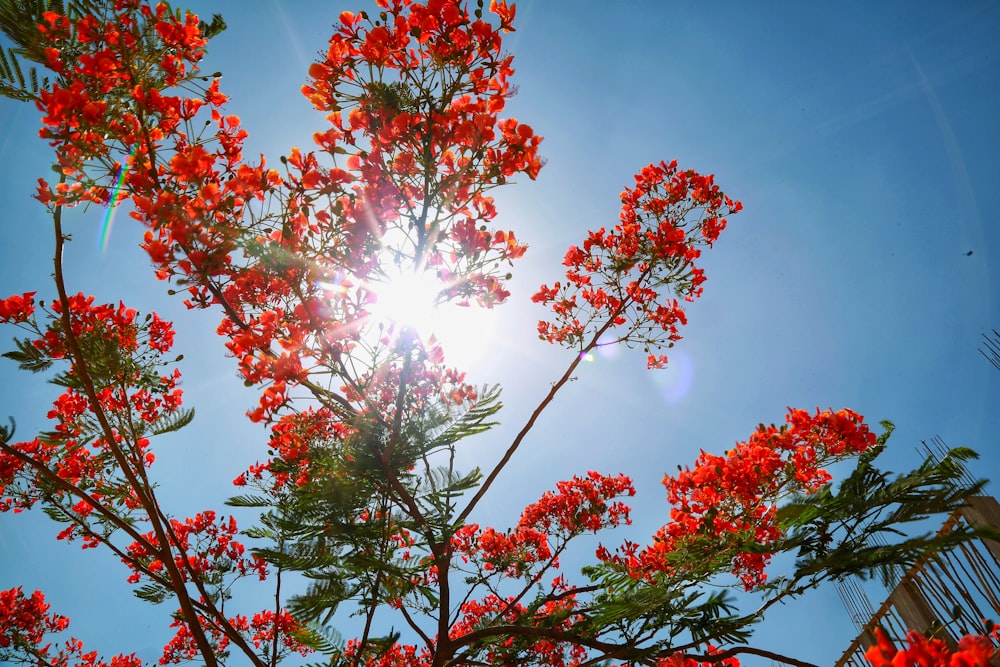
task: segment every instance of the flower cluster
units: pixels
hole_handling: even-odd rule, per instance
[[[58,78],[38,94],[35,104],[43,114],[41,136],[55,148],[62,180],[53,188],[41,178],[37,199],[48,205],[69,205],[81,202],[109,203],[112,184],[123,166],[115,157],[115,150],[131,157],[127,167],[138,180],[149,178],[144,167],[154,159],[153,143],[193,116],[202,102],[160,96],[159,89],[173,87],[191,78],[204,52],[206,41],[199,33],[197,16],[176,16],[164,2],[153,8],[136,0],[123,0],[89,14],[74,17],[47,10],[38,28],[47,66]],[[134,151],[122,147],[136,147]]]
[[[318,109],[328,112],[331,128],[315,136],[319,148],[338,166],[321,170],[313,159],[295,180],[302,192],[300,211],[307,212],[311,200],[324,196],[337,217],[339,245],[352,252],[386,246],[418,265],[436,270],[447,287],[447,295],[493,305],[508,296],[496,267],[521,257],[525,249],[511,232],[487,229],[496,213],[492,198],[483,193],[521,172],[534,179],[542,165],[537,152],[541,140],[528,126],[513,119],[498,119],[510,94],[511,56],[501,54],[501,31],[509,28],[513,11],[503,2],[490,5],[500,24],[497,28],[479,16],[473,18],[459,0],[434,0],[423,4],[405,0],[380,3],[385,10],[377,21],[348,11],[340,15],[340,27],[331,39],[325,58],[310,68],[310,82],[302,91]],[[350,191],[343,184],[357,182]]]
[[[417,3],[406,1],[386,3],[379,19],[344,11],[325,58],[310,68],[310,83],[302,90],[316,107],[328,111],[329,129],[315,135],[318,152],[291,151],[283,160],[286,177],[241,164],[235,179],[216,166],[221,157],[199,146],[174,145],[175,156],[160,180],[162,206],[144,195],[134,197],[139,214],[153,226],[146,243],[165,276],[180,271],[190,278],[194,303],[222,302],[229,315],[219,327],[247,382],[266,387],[252,419],[270,422],[286,405],[290,390],[316,373],[332,372],[345,380],[345,400],[362,410],[393,405],[401,380],[417,404],[433,384],[445,390],[427,393],[451,404],[473,395],[458,373],[444,369],[430,341],[420,341],[434,366],[410,364],[405,379],[400,376],[407,350],[386,340],[368,309],[379,283],[395,267],[431,272],[441,282],[440,299],[491,306],[508,298],[502,266],[510,264],[526,252],[512,231],[488,229],[497,211],[486,191],[523,172],[533,179],[541,165],[537,152],[540,140],[526,124],[497,118],[510,94],[511,57],[500,54],[501,34],[514,14],[503,2],[492,5],[499,27],[469,13],[458,0]],[[281,215],[257,215],[250,231],[236,232],[242,216],[203,209],[202,201],[231,201],[233,184],[242,184],[236,202],[267,196],[280,200]],[[183,226],[208,218],[214,221],[194,243]],[[361,349],[378,358],[365,369],[358,363]],[[331,393],[309,388],[329,408]],[[163,238],[163,218],[178,217]],[[351,373],[343,366],[346,356],[354,363]],[[240,243],[239,262],[232,251]]]
[[[480,530],[479,524],[468,524],[457,529],[451,540],[453,550],[466,562],[474,559],[486,572],[499,571],[510,577],[535,576],[535,566],[539,564],[559,567],[550,540],[556,537],[561,544],[585,532],[596,532],[602,529],[629,523],[629,508],[623,503],[610,501],[623,495],[634,496],[634,488],[630,479],[624,475],[606,476],[590,470],[585,477],[574,476],[571,480],[558,482],[556,491],[547,491],[539,500],[525,507],[518,523],[512,530],[501,532],[490,527]]]
[[[592,532],[629,523],[629,507],[620,502],[608,502],[623,495],[634,496],[635,490],[630,479],[624,475],[611,476],[589,471],[586,477],[574,476],[571,480],[557,482],[555,492],[547,490],[539,500],[525,507],[517,528],[532,528],[547,534],[561,534],[572,535],[587,531]]]
[[[29,509],[41,498],[40,489],[48,488],[38,467],[52,471],[60,479],[89,495],[69,494],[66,486],[48,490],[47,500],[61,502],[63,515],[70,525],[58,535],[61,540],[82,536],[84,547],[96,546],[97,538],[88,519],[97,505],[128,513],[138,508],[136,482],[156,459],[149,447],[151,434],[168,427],[183,416],[179,371],[161,372],[162,356],[171,349],[174,333],[171,324],[152,314],[144,318],[123,304],[95,304],[95,298],[79,294],[67,297],[68,310],[59,299],[43,310],[45,322],[35,321],[33,300],[15,296],[3,303],[20,302],[14,319],[33,336],[18,342],[18,349],[6,355],[29,369],[42,369],[69,358],[71,339],[87,359],[86,373],[97,405],[91,403],[86,385],[77,376],[76,366],[56,378],[66,389],[56,398],[47,416],[54,423],[50,431],[35,439],[10,445],[11,451],[0,452],[0,511]],[[94,418],[99,411],[104,421]]]
[[[489,642],[481,650],[479,658],[484,664],[522,664],[529,660],[538,664],[569,667],[585,664],[588,652],[583,646],[565,639],[573,634],[574,626],[584,618],[576,612],[578,605],[572,593],[551,600],[532,610],[514,597],[501,597],[492,593],[479,600],[469,600],[461,605],[459,618],[452,626],[450,636],[452,640],[460,642],[479,629],[489,628],[499,624],[542,627],[549,631],[525,635],[525,639],[519,639],[515,636],[505,638],[501,641]],[[562,578],[555,581],[552,589],[560,590]]]
[[[284,609],[276,615],[273,610],[265,610],[255,614],[249,618],[243,614],[227,619],[228,625],[252,644],[260,653],[261,657],[271,656],[270,651],[276,638],[280,640],[277,659],[292,652],[305,656],[314,651],[302,641],[306,629]],[[175,635],[164,647],[163,654],[159,661],[159,665],[176,664],[198,659],[200,652],[194,637],[185,621],[177,619],[169,626],[177,628]],[[217,624],[211,623],[199,617],[217,655],[224,655],[232,642],[232,637],[221,631]]]
[[[656,662],[656,667],[740,667],[740,663],[738,659],[734,657],[725,658],[720,660],[718,658],[710,660],[698,660],[683,653],[676,653],[668,657],[660,659]],[[717,648],[711,644],[706,647],[706,652],[710,656],[718,652]]]
[[[21,295],[14,295],[4,300],[0,300],[0,323],[22,323],[28,321],[34,311],[34,296],[37,292],[28,292]]]
[[[0,662],[6,660],[58,667],[142,667],[142,661],[133,654],[115,656],[109,662],[99,659],[96,651],[84,652],[83,643],[74,638],[66,639],[58,650],[54,651],[53,642],[45,635],[65,631],[69,626],[69,620],[64,616],[49,612],[51,605],[45,602],[45,596],[39,591],[35,591],[29,596],[24,595],[22,588],[0,590]]]
[[[274,454],[272,458],[262,463],[256,463],[233,481],[235,486],[245,486],[249,479],[273,492],[291,483],[300,488],[310,481],[311,450],[315,447],[341,441],[352,433],[352,429],[327,409],[308,409],[301,412],[282,416],[271,428],[269,448]],[[270,481],[265,483],[265,475],[269,475]]]
[[[428,667],[431,663],[431,657],[426,647],[417,648],[416,646],[403,644],[397,642],[390,645],[383,651],[365,655],[362,659],[358,657],[359,652],[365,648],[359,640],[351,639],[347,643],[342,654],[349,664],[367,667]]]
[[[554,556],[547,535],[535,529],[518,526],[513,530],[502,532],[490,527],[481,530],[478,524],[473,523],[464,526],[457,530],[452,538],[452,548],[466,562],[472,560],[486,572],[500,572],[509,577],[515,578],[534,573],[535,566],[545,563]],[[553,566],[558,566],[558,562],[553,562]]]
[[[666,475],[663,481],[671,505],[671,521],[658,531],[651,546],[641,549],[629,542],[614,555],[602,546],[598,553],[599,559],[621,566],[634,577],[649,577],[660,572],[671,572],[681,552],[688,558],[707,557],[711,554],[736,552],[731,566],[748,591],[765,581],[770,554],[743,549],[741,545],[767,546],[782,537],[776,521],[777,502],[795,493],[813,493],[831,479],[824,467],[845,457],[859,454],[875,444],[876,438],[858,414],[850,410],[809,412],[790,408],[785,426],[761,426],[747,441],[739,443],[723,457],[701,452],[693,467],[680,471],[676,477]]]
[[[581,247],[571,246],[564,257],[565,280],[542,286],[531,299],[552,309],[555,318],[538,322],[539,338],[583,351],[611,341],[641,347],[647,352],[670,346],[680,338],[679,326],[686,323],[686,315],[677,298],[691,302],[701,294],[705,275],[694,263],[704,246],[713,244],[727,224],[725,216],[739,212],[743,206],[722,193],[711,175],[705,176],[691,170],[679,170],[676,162],[649,165],[635,176],[636,186],[623,190],[620,222],[610,232],[603,228],[588,234]],[[650,368],[664,367],[666,356],[650,354],[647,361]]]
[[[44,594],[37,590],[29,597],[24,596],[22,588],[18,587],[0,592],[0,650],[21,643],[35,645],[40,644],[46,632],[56,632],[64,630],[68,627],[69,621],[66,617],[48,613],[51,606],[45,602]]]
[[[876,629],[877,644],[868,649],[865,656],[873,667],[906,667],[917,664],[921,667],[984,667],[993,663],[1000,653],[990,637],[979,635],[968,635],[962,638],[954,648],[941,639],[930,639],[915,631],[908,632],[906,637],[907,647],[900,649],[896,648],[881,629]],[[998,634],[995,629],[992,635],[996,638]]]
[[[197,74],[206,42],[196,15],[174,13],[165,2],[152,7],[136,0],[125,0],[95,10],[93,15],[71,16],[47,11],[41,30],[50,69],[58,75],[56,81],[39,93],[37,104],[43,113],[42,137],[50,142],[59,158],[60,181],[54,188],[41,179],[37,198],[51,208],[87,201],[113,206],[128,197],[135,208],[130,215],[148,226],[144,243],[161,279],[177,276],[187,285],[190,306],[205,306],[216,300],[219,283],[232,278],[232,254],[241,246],[245,231],[240,226],[250,202],[261,201],[282,182],[276,171],[243,161],[242,147],[247,135],[236,116],[221,114],[219,109],[228,99],[220,92],[218,78],[204,86]],[[210,111],[211,133],[194,120],[206,106]],[[174,86],[194,94],[187,95],[166,94]]]
[[[235,518],[231,516],[216,521],[216,513],[209,509],[183,521],[172,519],[169,523],[169,539],[174,562],[184,581],[190,581],[214,571],[223,574],[234,571],[242,575],[254,573],[262,580],[267,576],[267,564],[257,556],[246,556],[244,544],[234,539],[238,532]],[[165,570],[157,536],[153,531],[142,536],[144,541],[134,541],[126,550],[127,557],[121,560],[134,572],[128,579],[131,584]]]

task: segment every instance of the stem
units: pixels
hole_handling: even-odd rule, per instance
[[[496,614],[496,619],[502,619],[504,615],[523,599],[541,579],[553,564],[566,549],[570,538],[568,538],[554,551],[546,564],[540,568],[538,572],[534,575],[522,589],[520,593],[511,599],[500,612]],[[575,589],[571,593],[577,593]]]
[[[563,386],[570,381],[576,368],[580,365],[585,355],[598,346],[598,342],[605,332],[610,329],[615,318],[627,307],[629,302],[625,300],[619,307],[595,333],[589,342],[576,356],[559,379],[551,385],[550,390],[530,415],[526,423],[517,434],[500,461],[490,473],[470,502],[457,518],[456,525],[462,525],[476,506],[480,502],[496,479],[509,462],[542,413],[554,399],[556,395]]]
[[[710,662],[717,663],[741,653],[756,655],[796,667],[819,667],[813,663],[793,658],[767,650],[754,648],[749,646],[737,646],[709,655],[704,655],[686,654],[687,657],[703,662]]]
[[[69,301],[65,286],[62,262],[65,240],[61,223],[62,205],[55,208],[53,217],[55,237],[54,268],[54,279],[61,306],[61,319],[66,343],[72,364],[71,368],[79,377],[93,412],[99,423],[108,447],[125,477],[135,490],[155,532],[159,548],[155,550],[169,574],[172,588],[178,598],[183,616],[208,667],[213,667],[218,664],[216,657],[199,621],[199,617],[190,600],[181,574],[172,556],[171,545],[160,520],[159,509],[152,489],[143,486],[130,467],[127,458],[117,445],[114,433],[103,409],[100,405],[95,387],[86,365],[86,361],[73,330]],[[61,182],[66,181],[63,175]]]
[[[281,570],[279,567],[276,572],[275,599],[275,605],[274,628],[272,644],[271,667],[276,667],[278,660],[279,640],[278,623],[282,609],[280,600],[281,582]],[[283,551],[283,540],[279,544],[279,549]]]
[[[434,652],[434,643],[430,638],[415,621],[406,609],[405,605],[402,605],[399,610],[411,629],[419,635],[424,642],[429,651],[432,653]]]
[[[366,619],[363,634],[353,661],[354,667],[358,667],[363,657],[364,652],[370,633],[373,620],[378,607],[378,597],[384,570],[379,568],[375,575],[375,579],[372,586],[372,599],[371,604],[366,612]],[[381,547],[380,561],[384,562],[387,555],[387,547],[390,536],[391,519],[387,499],[383,499],[381,513],[384,526],[383,535],[383,541]]]
[[[533,626],[505,625],[499,625],[475,630],[454,640],[453,644],[455,648],[472,645],[482,640],[498,637],[531,637],[568,643],[594,649],[602,652],[604,658],[618,658],[646,663],[646,651],[642,651],[632,644],[614,644],[584,637],[569,631]],[[450,659],[446,665],[457,665],[466,663]],[[803,667],[816,667],[807,664]]]

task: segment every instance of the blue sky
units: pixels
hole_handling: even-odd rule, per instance
[[[505,526],[555,481],[591,469],[634,476],[637,487],[632,538],[651,534],[667,516],[661,475],[693,460],[699,449],[723,451],[759,424],[782,421],[786,407],[852,407],[874,423],[888,418],[898,425],[886,458],[895,470],[916,463],[919,441],[939,435],[951,445],[968,445],[983,454],[972,473],[995,478],[1000,470],[1000,376],[978,352],[983,332],[1000,327],[1000,233],[993,199],[1000,188],[1000,85],[1000,5],[994,2],[932,3],[801,3],[518,2],[517,29],[504,44],[515,56],[519,93],[507,109],[545,137],[542,175],[498,192],[499,224],[531,245],[515,274],[511,302],[473,336],[484,344],[450,355],[469,366],[472,381],[505,385],[504,426],[467,449],[462,464],[490,466],[569,359],[566,352],[534,340],[534,322],[543,312],[527,300],[538,284],[558,278],[562,253],[591,229],[615,224],[621,190],[642,166],[664,158],[707,173],[746,207],[703,260],[709,281],[666,371],[646,372],[643,355],[623,350],[588,363],[543,418],[475,520]],[[241,417],[254,398],[243,388],[213,331],[217,316],[184,313],[155,280],[136,244],[142,233],[121,214],[105,254],[97,250],[103,209],[73,215],[68,274],[70,288],[177,317],[187,400],[200,413],[195,425],[158,445],[163,500],[180,516],[220,504],[232,491],[227,482],[262,455],[265,434]],[[196,13],[223,12],[230,29],[212,42],[205,72],[221,70],[231,107],[251,133],[248,154],[264,153],[273,164],[294,145],[306,149],[323,122],[298,92],[310,62],[324,46],[338,13],[365,3],[250,1],[191,2]],[[166,638],[165,608],[147,610],[126,590],[124,569],[107,556],[53,541],[57,527],[40,516],[0,516],[0,586],[40,587],[72,622],[73,633],[104,652],[134,651],[154,660]],[[48,288],[52,234],[42,208],[30,199],[36,177],[47,175],[51,157],[36,136],[39,114],[31,107],[2,99],[0,106],[0,194],[3,200],[0,286],[4,295]],[[757,644],[821,664],[832,664],[856,633],[832,588],[780,609],[761,628]],[[16,416],[22,438],[43,427],[52,390],[16,372],[11,362],[0,366],[0,414]]]

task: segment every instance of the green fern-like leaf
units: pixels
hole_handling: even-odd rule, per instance
[[[162,417],[152,424],[152,433],[155,435],[160,435],[177,431],[191,423],[193,421],[195,413],[193,408],[171,413]]]
[[[47,11],[63,12],[62,2],[55,0],[0,0],[0,30],[15,46],[0,50],[0,94],[10,98],[25,101],[35,99],[39,90],[39,79],[34,67],[29,68],[27,79],[20,59],[39,64],[45,64],[44,49],[45,45],[37,28],[38,24],[43,22],[42,15]],[[47,85],[48,81],[42,78],[41,86]]]
[[[207,23],[203,21],[199,21],[199,28],[202,35],[205,39],[210,39],[227,29],[227,25],[220,14],[213,14],[212,17],[211,22]]]
[[[861,458],[853,472],[834,493],[827,488],[823,492],[797,499],[791,508],[782,508],[779,517],[790,534],[783,547],[800,549],[795,573],[800,577],[837,579],[853,575],[865,577],[876,576],[888,581],[899,568],[908,568],[929,554],[948,549],[985,533],[961,526],[947,535],[907,535],[906,527],[934,516],[947,516],[959,508],[967,498],[981,492],[984,481],[968,486],[964,483],[962,462],[974,457],[975,453],[967,449],[954,449],[941,460],[931,457],[914,470],[894,477],[874,467],[874,457]]]
[[[42,372],[49,369],[52,365],[51,359],[47,358],[44,353],[32,344],[32,342],[26,339],[16,339],[15,337],[14,342],[18,349],[9,352],[3,353],[3,357],[8,358],[18,363],[21,370],[26,370],[35,373]]]
[[[0,426],[0,445],[6,445],[13,439],[16,428],[16,424],[13,417],[8,417],[10,424],[10,429],[5,426]]]
[[[271,499],[264,496],[245,494],[229,498],[226,502],[227,505],[235,507],[249,507],[258,508],[269,507],[272,503]]]
[[[345,645],[343,638],[337,631],[332,628],[318,624],[312,624],[308,626],[308,634],[300,639],[318,653],[332,656],[342,652]],[[329,667],[329,663],[314,663],[318,665],[322,664],[325,667]]]
[[[331,620],[340,604],[350,598],[351,592],[339,578],[330,577],[319,581],[315,581],[308,586],[306,593],[292,597],[289,603],[289,610],[295,617],[308,622],[315,622],[325,625]]]
[[[158,584],[150,583],[134,589],[133,592],[136,596],[141,599],[155,604],[159,604],[165,601],[170,596],[168,591],[162,586]]]
[[[488,420],[502,410],[502,404],[499,399],[501,392],[499,386],[483,388],[476,405],[431,440],[432,449],[450,446],[467,437],[485,432],[496,426],[498,422]]]

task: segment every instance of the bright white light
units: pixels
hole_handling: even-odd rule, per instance
[[[439,294],[443,286],[439,279],[430,271],[409,272],[392,269],[382,282],[369,282],[369,288],[375,292],[378,301],[369,305],[368,309],[375,321],[398,329],[407,328],[413,329],[422,339],[434,334],[434,322]]]
[[[368,310],[373,320],[397,335],[408,328],[426,343],[433,337],[439,342],[444,353],[446,365],[460,367],[466,370],[490,349],[495,340],[496,310],[490,310],[477,306],[460,307],[452,303],[438,303],[442,292],[446,287],[433,271],[398,270],[392,266],[385,277],[378,282],[369,281],[367,286],[377,295],[377,301],[369,305]]]

